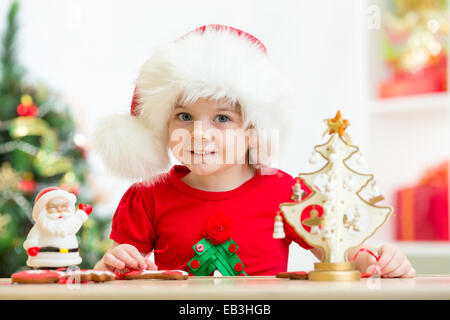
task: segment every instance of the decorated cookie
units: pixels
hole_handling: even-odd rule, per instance
[[[66,281],[70,280],[72,281],[77,280],[81,282],[87,282],[91,281],[96,282],[102,282],[115,280],[116,276],[115,274],[109,271],[103,270],[77,270],[73,271],[68,271],[64,273],[64,278]]]
[[[181,270],[145,270],[141,271],[132,271],[128,272],[123,275],[125,280],[147,279],[151,279],[174,280],[184,280],[188,279],[188,272]]]
[[[281,272],[277,274],[276,277],[277,278],[289,278],[291,273],[293,272]]]
[[[31,284],[46,283],[56,283],[62,275],[62,273],[57,271],[45,270],[27,270],[18,272],[11,275],[12,283],[27,283]]]
[[[307,280],[308,278],[308,273],[303,271],[298,271],[296,272],[291,272],[289,276],[290,279],[295,280]]]

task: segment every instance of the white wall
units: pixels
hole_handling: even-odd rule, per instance
[[[342,110],[344,118],[350,119],[351,126],[348,130],[355,144],[359,145],[364,153],[367,148],[366,111],[361,104],[363,90],[361,61],[361,24],[364,19],[364,13],[358,0],[338,1],[255,1],[152,1],[130,0],[125,2],[100,0],[94,1],[22,0],[20,14],[20,61],[29,69],[31,77],[45,81],[48,86],[61,93],[74,108],[78,121],[85,133],[89,134],[99,117],[110,112],[128,113],[133,89],[132,81],[136,78],[138,67],[151,55],[153,48],[163,41],[170,41],[199,26],[211,23],[228,24],[244,30],[256,36],[266,45],[270,56],[293,80],[298,89],[303,108],[301,114],[297,115],[298,124],[292,149],[281,157],[280,168],[293,175],[310,170],[308,159],[314,146],[322,142],[321,136],[325,128],[323,119],[333,117],[338,108]],[[95,179],[102,188],[111,188],[107,208],[114,209],[129,183],[108,178],[96,156],[91,154],[90,159],[94,171],[101,175]],[[311,269],[313,259],[302,250],[295,248],[290,259],[289,269]],[[0,16],[5,16],[9,1],[1,1],[0,6]]]

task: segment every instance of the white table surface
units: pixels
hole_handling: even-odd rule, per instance
[[[187,280],[118,280],[101,283],[65,284],[12,284],[9,278],[0,278],[0,299],[26,299],[55,299],[59,300],[76,299],[88,300],[97,299],[127,299],[140,300],[145,299],[172,300],[251,300],[268,299],[272,300],[313,299],[389,299],[417,299],[450,300],[450,275],[419,275],[414,278],[406,279],[364,279],[354,282],[316,282],[305,280],[298,280],[280,279],[273,277],[191,277]]]

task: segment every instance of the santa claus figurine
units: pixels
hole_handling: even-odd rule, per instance
[[[76,197],[75,195],[57,187],[49,187],[44,189],[37,195],[32,213],[32,217],[35,222],[35,224],[30,231],[23,245],[28,255],[27,266],[35,268],[53,268],[66,267],[80,264],[82,260],[78,250],[78,243],[76,234],[84,222],[88,219],[88,215],[92,212],[92,207],[87,204],[79,204],[78,210],[75,210]]]

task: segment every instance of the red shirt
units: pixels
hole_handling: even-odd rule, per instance
[[[205,223],[211,215],[219,212],[229,217],[232,221],[231,237],[239,247],[236,253],[243,263],[248,275],[273,275],[287,270],[289,246],[293,240],[306,249],[312,248],[286,223],[284,223],[286,239],[273,239],[274,218],[282,202],[291,202],[292,188],[295,182],[295,178],[280,170],[274,175],[261,175],[259,169],[252,178],[233,190],[222,192],[213,192],[196,189],[184,183],[181,178],[191,172],[186,166],[174,165],[169,172],[162,175],[163,180],[148,187],[140,183],[132,185],[123,196],[113,217],[111,239],[121,244],[125,243],[133,245],[141,252],[147,253],[154,249],[167,249],[155,255],[155,262],[160,270],[179,269],[189,271],[187,264],[195,254],[192,246],[203,238],[202,233]]]

